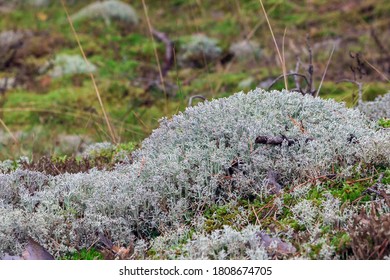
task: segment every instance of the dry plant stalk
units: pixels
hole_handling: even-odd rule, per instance
[[[97,96],[101,109],[103,113],[106,124],[108,128],[111,139],[113,143],[117,143],[117,142],[114,130],[111,124],[107,114],[104,107],[102,99],[93,74],[94,73],[90,72],[90,76]],[[64,0],[60,0],[63,7],[67,17],[67,19],[77,42],[82,55],[84,60],[89,67],[90,64],[87,58],[80,42],[80,40],[76,31],[65,4]]]
[[[152,27],[148,13],[148,10],[146,5],[145,0],[142,0],[143,7],[149,31],[153,46],[155,57],[159,71],[160,81],[162,85],[165,96],[167,99],[167,93],[164,80],[163,73],[160,63],[157,51],[157,49],[153,34],[153,27]]]
[[[274,35],[273,30],[268,17],[267,13],[263,4],[262,0],[259,0],[262,10],[264,14],[270,31],[274,42],[275,46],[282,68],[283,75],[284,77],[285,89],[288,90],[287,75],[286,67],[284,59],[281,54],[277,43]]]
[[[315,97],[319,96],[319,93],[320,91],[325,77],[330,63],[332,57],[335,49],[335,45],[333,45],[332,49],[329,56],[322,78],[319,86],[318,89],[315,94]]]
[[[18,145],[18,141],[17,139],[13,134],[11,131],[0,117],[0,123],[11,137],[16,145],[17,143]]]
[[[376,67],[369,62],[368,63],[367,59],[364,58],[364,61],[373,69],[383,78],[388,82],[390,82],[390,79],[382,72]]]

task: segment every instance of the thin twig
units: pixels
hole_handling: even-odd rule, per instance
[[[290,76],[298,76],[304,78],[304,79],[308,86],[309,84],[307,77],[305,75],[298,73],[289,73],[285,75],[283,74],[279,76],[272,82],[268,88],[269,91],[277,82],[279,80],[285,76],[287,77]]]
[[[327,72],[328,68],[329,65],[335,49],[335,44],[334,44],[327,62],[322,78],[319,86],[315,94],[315,97],[319,96],[319,93],[321,89],[323,82]]]
[[[162,68],[162,76],[165,77],[168,71],[169,71],[173,64],[174,60],[174,48],[173,43],[168,37],[165,33],[152,29],[152,33],[155,38],[165,44],[165,59],[164,64]]]
[[[195,96],[191,96],[188,103],[188,107],[192,106],[192,103],[193,99],[199,98],[198,99],[206,100],[206,98],[204,96],[200,95],[193,95]]]
[[[369,177],[368,177],[355,180],[346,180],[346,183],[349,184],[354,184],[360,182],[371,180],[373,179],[373,176]]]
[[[310,36],[308,33],[306,39],[306,44],[309,55],[309,64],[308,68],[309,80],[308,86],[309,94],[312,95],[313,89],[313,79],[314,71],[313,60],[313,56],[311,47],[310,42]]]
[[[294,75],[294,79],[296,88],[300,90],[301,92],[301,89],[299,80],[298,76],[299,77],[298,75]],[[297,57],[297,61],[295,69],[295,73],[298,73],[299,72],[300,64],[301,62],[299,57]]]
[[[101,98],[100,93],[95,80],[94,76],[92,72],[89,72],[97,97],[104,116],[106,122],[107,128],[108,126],[110,136],[113,143],[117,143],[116,137],[114,131],[114,130],[110,122],[107,114],[104,107],[103,102]],[[91,65],[90,64],[85,54],[83,49],[78,35],[75,29],[65,4],[64,0],[60,0],[63,7],[74,36],[77,42],[82,55],[84,60],[89,67]]]
[[[258,225],[261,225],[260,221],[256,212],[253,205],[252,206],[252,210],[256,218],[256,223],[258,223]]]

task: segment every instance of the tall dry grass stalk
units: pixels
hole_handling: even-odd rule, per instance
[[[113,143],[117,143],[117,138],[115,134],[115,132],[112,126],[107,114],[98,88],[93,74],[94,73],[90,72],[90,76],[100,105],[105,121],[109,131],[110,138]],[[64,0],[61,0],[61,3],[66,14],[67,18],[67,19],[72,30],[74,36],[77,42],[83,58],[87,65],[91,65],[90,64],[81,45],[79,37],[75,29],[71,18],[65,5]]]
[[[154,53],[158,68],[159,71],[160,81],[162,85],[164,94],[165,95],[166,103],[167,103],[167,97],[168,99],[166,88],[161,66],[158,54],[157,49],[156,43],[153,34],[153,29],[148,13],[147,4],[146,6],[145,0],[142,0],[142,3],[146,20],[147,22],[148,28],[152,42],[154,51]],[[166,112],[167,110],[167,104],[166,105]]]
[[[372,64],[366,59],[363,60],[373,69],[384,79],[388,82],[390,82],[390,80],[385,74]]]
[[[319,86],[318,89],[315,94],[315,97],[319,96],[320,91],[325,77],[330,63],[332,57],[335,49],[335,45],[333,45],[333,46],[328,59],[324,72],[324,75],[323,73],[322,78]]]
[[[14,143],[14,144],[18,144],[18,142],[17,138],[16,138],[8,127],[0,117],[0,123],[11,137],[13,139]]]
[[[262,0],[258,0],[260,4],[265,17],[274,42],[275,46],[279,59],[282,69],[284,80],[285,85],[285,89],[288,90],[287,73],[286,69],[286,65],[283,57],[280,51],[274,35],[273,30],[268,17],[267,13],[263,4]]]

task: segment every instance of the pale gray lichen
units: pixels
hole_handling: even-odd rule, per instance
[[[112,171],[91,169],[88,173],[66,174],[51,176],[37,172],[18,170],[5,174],[0,174],[0,253],[20,253],[22,239],[28,235],[36,239],[54,255],[80,248],[91,246],[99,233],[104,232],[117,244],[127,244],[134,236],[149,237],[154,233],[178,229],[209,205],[222,204],[261,193],[266,194],[263,183],[270,169],[279,174],[279,183],[285,186],[330,172],[335,165],[341,170],[361,164],[378,164],[390,166],[390,136],[387,130],[380,129],[356,110],[346,108],[343,104],[290,92],[267,92],[257,89],[246,94],[239,93],[229,97],[202,103],[168,119],[162,119],[159,127],[142,143],[142,147],[133,153],[133,163],[117,165]],[[313,215],[306,213],[308,205],[300,204],[293,212],[306,226],[321,218],[321,208]],[[206,247],[202,255],[190,248],[206,246],[209,236],[200,237],[187,249],[189,258],[207,258],[209,251]],[[258,136],[281,136],[294,140],[292,144],[285,140],[279,145],[255,143]],[[324,221],[333,222],[326,214],[335,211],[336,202],[329,199],[328,203],[321,206],[324,210]],[[223,246],[228,229],[224,233],[216,231],[215,242],[210,248]],[[241,241],[243,234],[229,230],[229,238],[237,237],[238,243],[232,247],[244,253]],[[263,257],[262,249],[252,246],[248,256]],[[211,258],[227,258],[235,253],[225,249]]]
[[[79,21],[100,18],[104,20],[108,25],[111,20],[119,20],[124,21],[128,23],[134,24],[134,25],[138,23],[138,17],[134,9],[128,4],[121,1],[115,0],[106,0],[108,1],[96,2],[92,3],[83,8],[71,17],[73,21]]]
[[[180,259],[210,259],[215,260],[238,259],[250,259],[265,260],[269,258],[268,255],[267,250],[262,243],[258,235],[259,233],[259,228],[255,226],[250,225],[239,231],[235,230],[229,226],[224,226],[223,230],[216,230],[208,234],[199,234],[194,236],[194,238],[184,245],[181,252]]]
[[[362,112],[369,118],[373,120],[386,119],[390,119],[390,93],[384,94],[386,95],[376,97],[374,101],[360,102],[358,105],[358,109]]]
[[[209,63],[213,62],[220,56],[222,51],[218,44],[218,40],[209,37],[203,34],[196,34],[191,36],[187,42],[183,44],[179,57],[180,64],[191,67],[201,67],[205,66]]]
[[[49,72],[49,76],[56,78],[61,77],[66,75],[70,75],[88,73],[94,72],[98,69],[94,64],[88,63],[79,55],[58,54],[54,59],[53,64],[53,68]]]

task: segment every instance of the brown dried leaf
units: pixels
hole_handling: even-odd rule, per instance
[[[28,244],[27,244],[25,249],[22,253],[22,256],[13,256],[6,254],[5,255],[2,259],[3,260],[54,260],[54,257],[44,248],[38,243],[31,238],[28,238]]]
[[[28,243],[25,250],[22,254],[22,258],[25,260],[54,260],[54,257],[44,248],[38,243],[31,238],[29,238]]]

